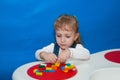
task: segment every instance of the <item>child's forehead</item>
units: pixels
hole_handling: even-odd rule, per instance
[[[59,32],[61,30],[64,31],[74,31],[74,28],[72,26],[68,25],[61,25],[60,27],[56,28]]]
[[[61,30],[56,30],[56,34],[60,34],[71,35],[75,33],[74,31]]]

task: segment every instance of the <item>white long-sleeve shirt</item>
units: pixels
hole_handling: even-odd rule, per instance
[[[81,44],[77,44],[75,48],[69,48],[70,52],[71,52],[71,54],[70,58],[77,59],[85,59],[83,60],[87,59],[86,60],[90,58],[90,53],[88,49],[84,48]],[[55,43],[51,43],[51,44],[42,48],[43,49],[38,49],[35,53],[35,55],[36,59],[41,60],[42,60],[39,55],[40,55],[40,53],[44,51],[49,53],[53,53],[54,49],[54,47]],[[61,51],[61,49],[59,49],[59,54]]]

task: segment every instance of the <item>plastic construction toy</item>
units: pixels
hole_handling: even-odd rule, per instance
[[[76,70],[76,68],[73,64],[67,63],[59,63],[55,62],[57,63],[45,63],[39,64],[38,68],[34,69],[33,68],[33,73],[38,76],[41,76],[45,73],[54,73],[58,70],[62,72],[67,73],[67,72]]]
[[[70,78],[76,75],[78,71],[77,70],[76,66],[72,65],[74,64],[66,63],[61,63],[55,62],[57,63],[42,63],[31,66],[27,71],[27,73],[28,75],[36,80],[36,79],[39,80],[53,80],[54,77],[54,80],[65,80]]]
[[[68,63],[64,66],[61,66],[61,70],[64,72],[69,72],[67,71],[74,70],[72,71],[76,70],[76,67],[72,64]]]
[[[43,74],[40,70],[36,69],[34,69],[33,72],[34,73],[38,76],[42,76]]]

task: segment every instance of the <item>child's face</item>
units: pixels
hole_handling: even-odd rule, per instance
[[[68,30],[70,31],[63,30],[59,29],[61,30],[56,30],[56,40],[61,49],[65,49],[69,48],[78,37],[79,34],[74,32],[75,31]]]

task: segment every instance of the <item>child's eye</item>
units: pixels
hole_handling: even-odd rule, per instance
[[[66,36],[66,38],[70,38],[70,36]]]
[[[61,35],[57,35],[57,37],[61,37]]]

